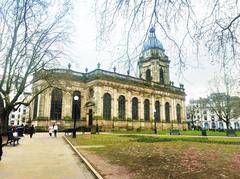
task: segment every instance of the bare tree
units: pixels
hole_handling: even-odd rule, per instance
[[[41,72],[44,68],[48,68],[55,64],[57,59],[63,54],[62,49],[62,44],[67,39],[66,16],[70,9],[70,3],[68,0],[59,2],[57,1],[35,0],[2,0],[0,3],[0,76],[1,74],[0,83],[0,101],[3,101],[3,107],[1,111],[2,113],[0,122],[1,132],[6,131],[10,112],[15,109],[16,110],[21,104],[28,105],[32,102],[35,97],[34,95],[27,102],[26,98],[20,101],[19,96],[27,89],[30,87],[34,80],[36,85],[38,81],[44,79],[48,81],[45,86],[41,86],[38,91],[34,92],[36,96],[52,85],[52,81],[49,77],[49,74],[41,73],[43,75],[33,79],[33,74]]]
[[[226,61],[235,63],[239,63],[237,60],[240,54],[239,47],[240,28],[239,27],[240,14],[239,1],[233,0],[204,0],[200,1],[184,0],[129,0],[105,0],[101,1],[95,1],[96,12],[98,25],[98,30],[99,34],[98,38],[101,43],[111,37],[111,32],[114,28],[118,28],[122,24],[124,31],[122,37],[125,41],[125,45],[122,45],[122,56],[120,53],[119,57],[124,58],[128,60],[128,68],[130,68],[136,56],[136,53],[140,53],[138,46],[146,39],[146,35],[151,25],[157,26],[162,38],[169,40],[177,53],[178,60],[176,64],[178,64],[180,69],[186,65],[186,44],[189,51],[189,43],[193,44],[195,50],[198,54],[199,50],[203,50],[203,47],[207,47],[208,51],[214,56],[221,56]],[[218,58],[213,58],[216,62]],[[131,45],[135,42],[135,46]]]
[[[224,67],[222,76],[219,78],[215,77],[212,83],[211,92],[213,93],[206,99],[208,99],[207,103],[210,109],[211,110],[218,116],[219,120],[224,122],[227,126],[227,130],[229,130],[229,126],[232,119],[237,119],[240,115],[240,98],[236,96],[236,94],[238,87],[236,84],[237,80],[236,80],[228,73],[227,72]]]
[[[231,0],[207,0],[206,3],[206,13],[196,24],[195,37],[196,41],[200,42],[204,42],[204,44],[207,48],[209,52],[213,55],[211,56],[218,57],[214,59],[218,62],[222,62],[222,64],[228,64],[236,66],[236,65],[240,66],[238,60],[240,56],[240,32],[239,28],[240,18],[240,6],[239,1]],[[217,59],[225,59],[220,61]]]
[[[197,112],[197,107],[194,105],[190,105],[192,106],[188,106],[187,108],[188,114],[188,118],[190,119],[189,123],[190,121],[190,126],[188,126],[195,129],[196,126],[195,125],[196,122],[198,122],[198,120],[196,116]]]

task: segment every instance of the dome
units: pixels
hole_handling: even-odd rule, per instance
[[[151,27],[149,31],[149,33],[147,41],[144,42],[143,50],[145,51],[149,49],[163,49],[163,45],[162,44],[156,37],[155,32],[155,28],[153,27]]]

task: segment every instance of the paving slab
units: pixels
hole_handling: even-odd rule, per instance
[[[0,179],[76,179],[91,179],[95,178],[94,176],[66,142],[64,140],[62,137],[63,134],[59,133],[57,137],[49,137],[48,133],[37,133],[31,138],[27,135],[18,142],[21,144],[14,146],[7,146],[2,149],[4,153],[2,159],[0,162]]]

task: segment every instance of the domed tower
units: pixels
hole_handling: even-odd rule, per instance
[[[157,82],[161,84],[166,85],[170,83],[169,78],[169,65],[170,61],[169,61],[167,56],[165,55],[162,43],[157,39],[155,32],[155,28],[153,27],[152,27],[149,32],[148,38],[144,43],[142,54],[139,60],[138,64],[139,68],[139,72],[140,78],[150,81]]]

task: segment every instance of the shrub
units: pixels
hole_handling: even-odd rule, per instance
[[[35,129],[36,132],[46,132],[47,130],[48,129],[44,126],[36,126]]]
[[[39,116],[38,118],[37,116],[37,120],[40,121],[44,121],[48,120],[48,117]]]
[[[69,116],[64,116],[63,120],[66,121],[72,121],[72,118]]]

